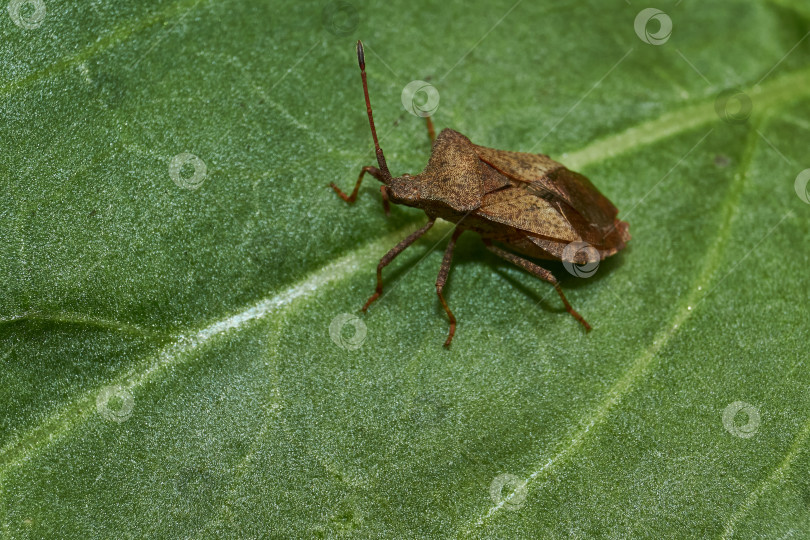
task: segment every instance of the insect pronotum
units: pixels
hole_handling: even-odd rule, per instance
[[[347,195],[331,182],[331,186],[348,204],[355,201],[364,175],[368,173],[383,184],[380,189],[386,214],[390,213],[389,202],[421,209],[427,214],[428,222],[403,240],[382,257],[377,268],[377,288],[363,307],[364,312],[383,292],[382,271],[394,258],[430,229],[438,217],[457,224],[446,248],[436,283],[437,295],[450,321],[449,333],[444,345],[449,346],[455,334],[456,320],[443,295],[456,241],[464,231],[478,233],[489,251],[553,285],[568,312],[589,331],[591,325],[570,305],[553,273],[523,257],[561,261],[578,265],[601,260],[620,251],[630,238],[627,223],[617,219],[618,210],[585,176],[572,171],[545,155],[498,150],[473,144],[467,137],[451,129],[445,129],[436,137],[430,117],[426,118],[432,150],[428,164],[421,174],[392,177],[377,137],[369,97],[362,42],[357,42],[357,53],[371,133],[375,147],[378,166],[363,167],[351,194]],[[565,250],[572,242],[585,242],[593,248],[585,250]]]

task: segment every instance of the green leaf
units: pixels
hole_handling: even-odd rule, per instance
[[[663,1],[663,17],[633,26],[643,7],[635,2],[377,2],[348,4],[190,0],[93,2],[13,1],[0,14],[0,109],[2,113],[0,287],[0,523],[6,537],[570,537],[797,537],[810,530],[810,379],[806,366],[810,206],[801,199],[810,125],[810,10],[800,1]],[[559,278],[570,302],[595,328],[586,335],[547,284],[495,257],[469,232],[459,239],[446,296],[460,324],[451,349],[442,348],[449,324],[433,288],[451,225],[443,221],[384,270],[385,293],[363,317],[355,313],[373,291],[377,260],[427,218],[417,210],[398,206],[385,218],[375,180],[367,178],[353,207],[335,197],[330,181],[349,191],[361,167],[375,162],[353,47],[362,37],[375,116],[390,168],[396,175],[421,171],[431,151],[423,120],[404,111],[400,92],[412,80],[427,80],[440,92],[436,128],[452,127],[485,147],[545,153],[584,173],[616,204],[634,236],[625,251],[602,262],[594,278],[574,278],[558,263],[543,264]]]

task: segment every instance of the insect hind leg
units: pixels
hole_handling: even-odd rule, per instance
[[[578,321],[585,327],[586,331],[590,331],[591,327],[585,320],[570,304],[566,298],[557,280],[551,272],[519,256],[494,246],[490,241],[484,240],[487,249],[496,255],[520,267],[539,278],[552,284],[562,300],[567,311]]]

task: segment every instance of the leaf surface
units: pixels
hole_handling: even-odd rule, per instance
[[[358,2],[330,20],[319,3],[224,0],[53,2],[36,29],[17,25],[8,10],[0,11],[1,174],[5,195],[0,202],[0,518],[4,537],[298,537],[354,535],[364,537],[790,537],[810,529],[807,315],[810,206],[796,196],[795,179],[809,164],[806,143],[810,128],[810,13],[800,1],[671,2],[661,6],[674,28],[662,45],[645,44],[633,29],[640,7],[623,2]],[[424,214],[401,206],[385,218],[374,179],[367,179],[352,207],[335,197],[330,182],[349,190],[361,167],[374,161],[354,52],[355,39],[364,39],[371,97],[383,147],[393,174],[422,171],[430,150],[423,120],[404,112],[400,92],[411,80],[428,80],[441,95],[436,128],[453,127],[481,146],[544,154],[587,176],[619,209],[633,237],[625,252],[602,262],[594,278],[576,279],[559,264],[549,264],[572,304],[595,328],[586,336],[549,286],[489,254],[472,234],[460,237],[446,296],[460,324],[451,350],[442,348],[448,324],[433,287],[451,226],[442,222],[384,271],[385,295],[358,321],[354,314],[373,291],[376,263],[387,250],[426,221]],[[36,1],[19,10],[24,22],[36,21]],[[718,95],[731,88],[739,93],[725,105]]]

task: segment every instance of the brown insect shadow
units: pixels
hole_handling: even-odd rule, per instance
[[[470,265],[485,265],[526,296],[534,305],[539,306],[547,313],[555,314],[566,313],[565,307],[560,304],[554,288],[547,283],[533,279],[531,275],[519,269],[489,252],[478,238],[473,235],[461,235],[457,241],[453,261],[454,268]],[[435,260],[425,260],[433,251],[442,252],[447,244],[447,238],[439,242],[435,235],[415,242],[412,249],[387,268],[386,280],[391,283],[385,295],[395,292],[398,283],[419,265],[432,265],[438,267]],[[624,264],[623,256],[602,260],[594,275],[588,278],[577,277],[569,273],[561,262],[530,258],[527,259],[550,271],[557,279],[560,285],[569,290],[585,287],[600,281],[615,269],[619,268]],[[450,273],[444,289],[444,294],[448,303],[454,295],[454,290],[457,286],[463,289],[466,284],[456,275],[457,271]],[[441,302],[435,301],[433,308],[434,314],[440,319],[446,314]],[[524,281],[517,277],[525,275]],[[403,221],[407,222],[407,216],[403,216]],[[432,288],[425,293],[431,294]]]
[[[565,307],[559,303],[559,299],[554,288],[547,283],[534,279],[527,273],[486,250],[480,240],[471,235],[461,235],[456,246],[453,267],[465,266],[469,264],[483,264],[528,298],[535,306],[539,306],[546,312],[554,314],[566,313]],[[587,278],[577,277],[568,272],[562,262],[531,258],[526,259],[551,272],[557,279],[561,286],[568,290],[572,290],[587,287],[600,281],[624,264],[623,253],[618,256],[602,260],[594,274]],[[453,273],[451,273],[444,290],[448,303],[453,295],[454,283]],[[444,310],[440,303],[436,301],[435,312],[439,317],[445,314]],[[418,260],[428,252],[413,258]],[[462,282],[459,287],[465,287]],[[401,275],[401,270],[397,275]]]
[[[390,249],[379,261],[375,291],[362,308],[363,312],[383,294],[383,270],[400,254],[431,229],[438,218],[457,224],[444,249],[444,254],[435,284],[439,301],[449,320],[449,333],[444,345],[449,348],[455,333],[456,319],[444,296],[457,241],[465,230],[480,237],[491,265],[495,257],[519,267],[553,287],[568,313],[589,332],[591,326],[569,303],[557,278],[565,278],[565,282],[576,287],[584,285],[567,280],[565,264],[588,273],[594,268],[581,268],[602,261],[622,250],[630,239],[629,225],[617,218],[618,210],[587,178],[544,155],[499,150],[475,144],[459,132],[446,128],[436,135],[432,121],[426,116],[426,125],[432,146],[427,166],[421,174],[395,177],[390,172],[378,139],[369,96],[363,46],[358,40],[357,55],[370,129],[377,159],[377,166],[366,166],[361,169],[351,192],[346,194],[333,181],[330,185],[339,197],[351,205],[356,201],[363,178],[368,175],[381,182],[380,193],[385,213],[390,215],[390,204],[407,206],[425,211],[427,222]],[[469,240],[464,238],[457,259],[480,259],[479,247],[473,252]],[[563,261],[555,264],[538,264],[528,259]],[[600,270],[603,275],[614,263],[605,262]],[[507,278],[526,293],[531,292],[511,278]]]

